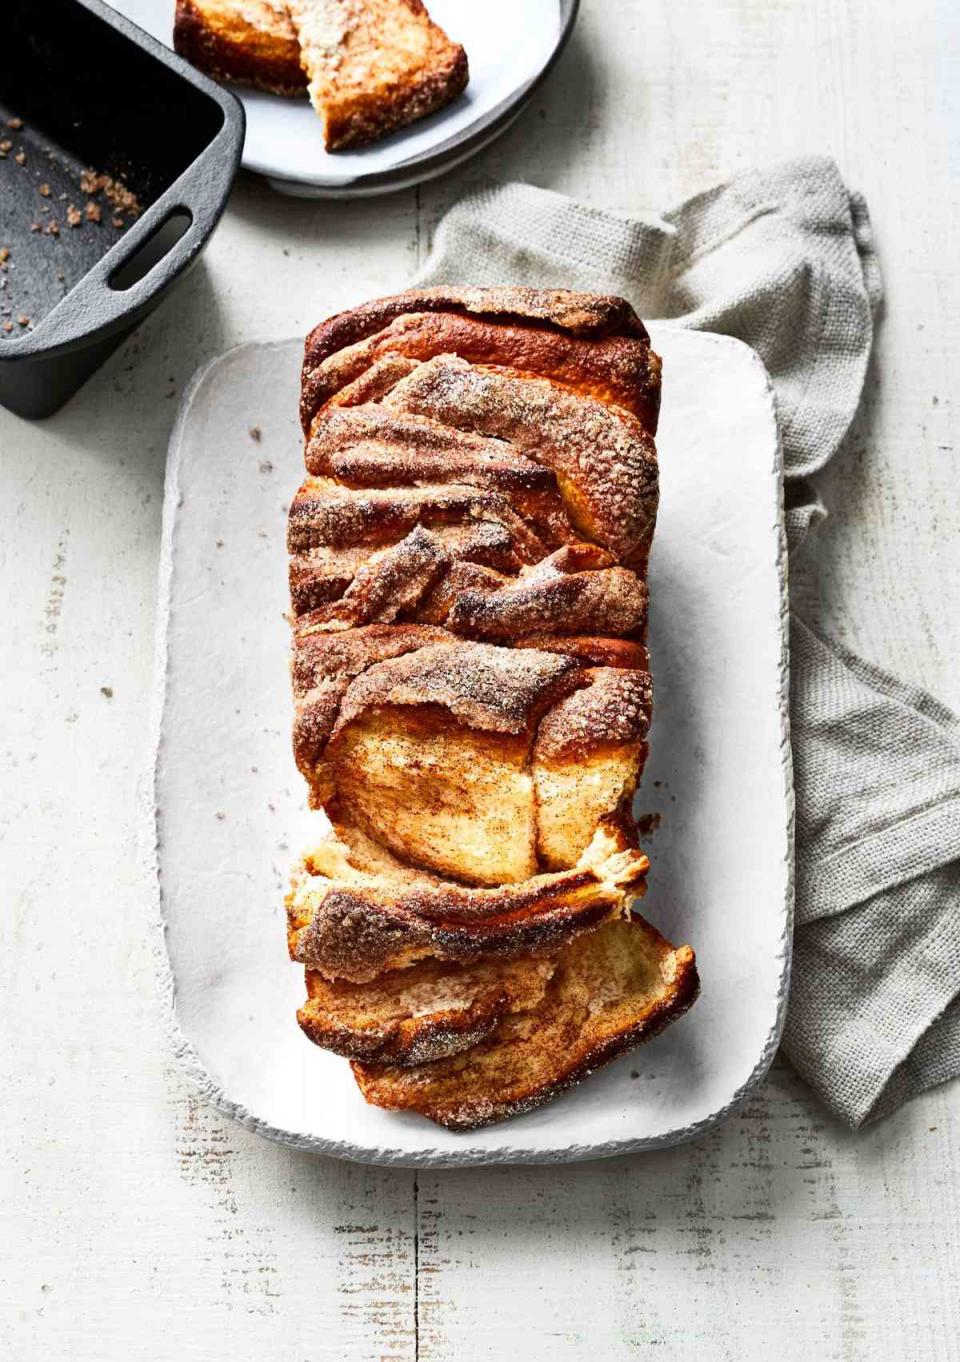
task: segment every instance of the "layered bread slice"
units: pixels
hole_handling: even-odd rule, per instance
[[[330,980],[314,970],[306,972],[307,1000],[298,1013],[298,1024],[313,1042],[346,1058],[416,1065],[468,1049],[490,1034],[509,1013],[531,1010],[542,998],[556,965],[550,957],[526,956],[512,961],[488,960],[462,966],[429,960],[408,968],[387,972],[365,985],[338,979]]]
[[[301,62],[307,76],[309,96],[322,122],[325,145],[331,151],[371,142],[446,105],[463,91],[468,81],[468,61],[463,47],[451,41],[431,19],[421,0],[288,0],[288,10],[299,41]]]
[[[693,952],[688,945],[675,949],[639,916],[632,916],[578,937],[558,955],[542,996],[526,1009],[511,1010],[487,1036],[462,1053],[414,1066],[356,1061],[352,1068],[366,1100],[392,1110],[414,1111],[452,1130],[469,1130],[536,1107],[606,1063],[658,1033],[692,1005],[700,988]]]
[[[199,69],[220,80],[240,83],[283,95],[300,95],[307,91],[307,77],[301,65],[300,45],[285,0],[176,0],[174,35],[174,49]]]
[[[330,979],[366,984],[389,972],[431,960],[469,965],[482,960],[512,959],[534,951],[544,952],[629,911],[630,903],[642,895],[649,863],[646,854],[634,847],[613,818],[601,824],[579,862],[567,870],[539,873],[519,883],[477,887],[406,864],[349,822],[336,822],[334,834],[304,856],[295,870],[287,900],[288,942],[291,958]]]
[[[329,152],[372,142],[447,105],[463,91],[469,79],[467,53],[432,21],[421,0],[175,0],[174,49],[201,70],[220,80],[232,81],[282,95],[308,94],[322,123],[325,146]]]

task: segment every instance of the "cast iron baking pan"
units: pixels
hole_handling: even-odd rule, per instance
[[[52,414],[71,396],[201,254],[222,212],[238,165],[245,121],[239,101],[98,0],[3,0],[0,21],[0,403],[30,419]]]

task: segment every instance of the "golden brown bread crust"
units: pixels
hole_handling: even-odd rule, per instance
[[[335,834],[303,858],[287,901],[290,955],[308,968],[311,992],[300,1021],[315,1041],[369,1062],[357,1075],[371,1101],[410,1108],[463,1128],[533,1104],[678,1015],[696,992],[692,951],[676,952],[645,924],[615,931],[643,890],[648,861],[638,846],[629,806],[645,760],[652,699],[647,653],[646,565],[657,510],[656,430],[660,364],[638,319],[624,300],[552,291],[437,288],[374,302],[324,322],[306,341],[302,408],[307,476],[290,507],[289,529],[296,757],[315,806],[327,809]],[[544,992],[507,989],[545,961],[565,963]],[[544,1045],[525,1049],[523,1073],[510,1075],[513,1043],[525,1026],[543,1029]],[[441,1101],[434,1088],[453,1054],[458,1065]],[[416,1068],[400,1083],[374,1061]]]
[[[330,806],[335,834],[305,855],[295,873],[287,900],[288,942],[291,958],[328,977],[366,984],[383,973],[429,959],[463,963],[545,951],[626,912],[631,899],[642,895],[649,859],[633,846],[615,817],[606,819],[575,867],[557,872],[537,874],[518,884],[468,886],[403,863],[349,820],[335,803]]]
[[[322,122],[326,149],[332,151],[371,142],[442,107],[461,93],[469,81],[467,54],[432,21],[421,0],[288,0],[288,10],[300,44],[300,59],[309,80],[309,96]]]
[[[529,956],[512,961],[485,961],[465,966],[429,961],[383,975],[369,983],[359,985],[342,980],[331,981],[315,971],[306,971],[307,1001],[298,1012],[298,1021],[305,1034],[316,1044],[349,1059],[412,1065],[423,1063],[468,1049],[490,1034],[509,1013],[528,1010],[542,998],[555,966],[552,959]]]
[[[177,0],[174,29],[174,49],[199,69],[219,80],[233,81],[283,95],[301,95],[306,92],[307,78],[300,64],[300,47],[285,5],[278,0]]]
[[[560,652],[580,660],[585,667],[600,667],[625,668],[649,674],[649,656],[647,648],[642,644],[631,641],[596,636],[591,634],[567,636],[535,633],[517,641],[515,646],[530,647],[545,651]]]
[[[650,349],[648,332],[628,302],[620,297],[515,286],[495,288],[440,285],[375,300],[331,317],[313,329],[306,340],[301,393],[301,421],[307,435],[318,410],[356,375],[351,372],[356,362],[353,353],[338,361],[336,355],[389,328],[399,317],[444,314],[444,324],[460,326],[460,318],[516,328],[518,324],[538,333],[525,341],[548,347],[569,336],[597,343],[618,337],[636,344],[624,347],[627,359],[611,359],[605,368],[610,383],[620,363],[624,365],[624,405],[641,417],[651,434],[656,434],[656,416],[659,409],[660,362]],[[442,328],[434,337],[435,348],[416,357],[421,359],[445,352],[446,337]],[[549,349],[535,372],[545,374],[550,363]],[[497,351],[488,345],[488,356],[496,362]],[[476,351],[471,351],[471,362],[482,362]],[[517,353],[514,349],[509,362],[514,368]]]
[[[637,417],[653,435],[656,429],[659,405],[659,367],[643,337],[614,335],[589,339],[541,324],[525,325],[446,312],[441,315],[417,312],[395,316],[379,330],[325,357],[322,337],[308,339],[309,399],[313,404],[328,400],[348,389],[364,371],[393,362],[392,376],[401,377],[411,362],[421,362],[445,354],[457,354],[471,364],[497,364],[521,375],[545,377],[598,401],[616,404]]]
[[[650,677],[646,671],[598,665],[580,674],[588,682],[555,703],[538,726],[535,753],[537,762],[558,764],[573,760],[587,760],[598,752],[625,744],[643,743],[652,715],[652,690]]]
[[[460,94],[470,79],[466,52],[433,23],[420,0],[252,0],[177,0],[174,29],[174,50],[216,79],[238,82],[285,96],[309,93],[322,119],[327,150],[337,150],[373,141],[444,106]]]
[[[373,666],[350,683],[330,740],[334,743],[351,723],[370,708],[410,705],[440,707],[452,716],[445,723],[457,722],[487,732],[532,736],[541,716],[581,682],[576,661],[557,653],[542,653],[532,649],[510,650],[487,644],[461,641],[426,646]]]
[[[437,288],[386,298],[330,320],[311,334],[305,351],[303,412],[308,475],[291,505],[289,525],[294,642],[295,754],[317,808],[336,798],[349,820],[400,858],[462,885],[503,887],[576,866],[604,818],[623,814],[643,761],[651,698],[645,646],[647,599],[644,571],[656,511],[657,469],[652,435],[659,399],[659,364],[641,322],[622,299],[518,288],[495,290]],[[318,921],[353,909],[327,893],[318,902]],[[592,693],[588,703],[553,709],[579,688]],[[630,698],[629,723],[614,711]]]
[[[527,1011],[509,1012],[489,1035],[464,1052],[410,1068],[389,1063],[354,1062],[352,1068],[366,1100],[388,1109],[414,1111],[451,1130],[470,1130],[538,1107],[595,1069],[654,1036],[693,1004],[700,988],[693,951],[687,945],[674,950],[644,919],[634,915],[629,921],[612,922],[573,941],[559,956],[543,997]]]

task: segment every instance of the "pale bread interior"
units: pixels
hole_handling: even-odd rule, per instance
[[[446,728],[414,707],[388,706],[365,714],[349,724],[338,740],[334,780],[340,801],[369,833],[404,860],[471,883],[491,885],[520,882],[536,874],[536,810],[532,776],[526,768],[529,741],[522,735],[486,733],[458,724],[445,714]]]

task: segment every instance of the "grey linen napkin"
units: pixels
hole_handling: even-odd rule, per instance
[[[797,806],[797,896],[793,983],[782,1046],[796,1067],[836,1115],[855,1127],[884,1114],[915,1094],[960,1072],[960,721],[923,690],[901,683],[816,632],[792,610],[791,706]],[[791,557],[824,511],[807,479],[836,454],[859,404],[882,287],[864,200],[847,190],[832,160],[808,157],[742,175],[660,217],[626,218],[521,183],[487,186],[462,199],[439,224],[431,254],[416,282],[519,283],[617,293],[631,300],[641,316],[669,320],[678,326],[736,336],[759,353],[773,381],[785,459],[785,503]]]

